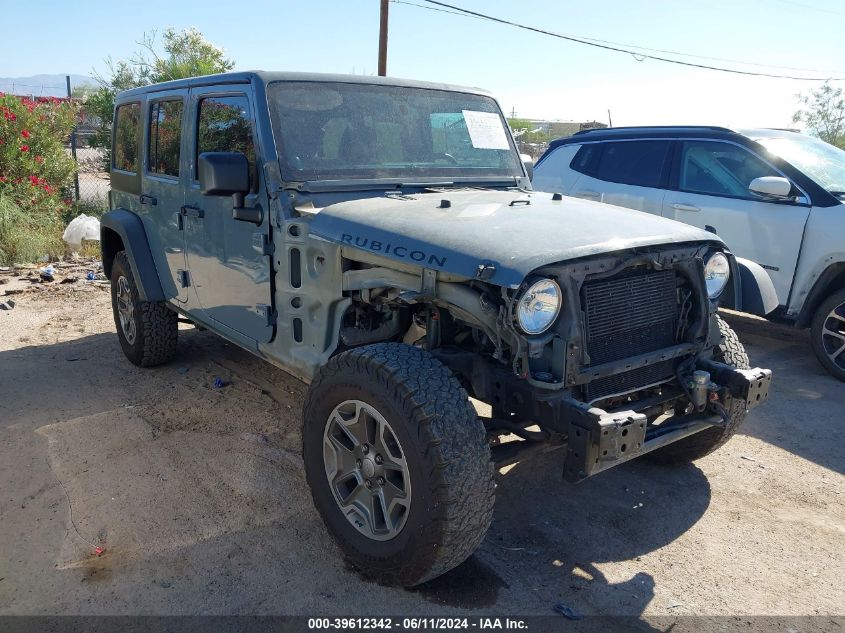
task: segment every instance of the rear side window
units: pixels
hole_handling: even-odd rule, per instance
[[[180,100],[176,101],[160,101],[152,104],[150,111],[148,154],[148,169],[149,173],[178,177],[179,171],[182,115],[184,103]]]
[[[598,158],[601,152],[601,144],[587,144],[580,148],[570,164],[570,168],[578,172],[589,175],[593,175]]]
[[[245,96],[206,97],[199,101],[197,156],[204,152],[239,152],[245,155],[249,163],[251,189],[254,183],[255,155],[251,119],[248,100]],[[195,172],[194,179],[198,178]]]
[[[113,169],[131,172],[137,172],[138,160],[138,142],[140,123],[140,103],[129,103],[118,106],[115,113],[114,134],[114,144],[112,160]]]
[[[668,141],[627,141],[602,143],[602,151],[597,161],[593,175],[599,179],[611,182],[647,187],[657,187],[661,185],[664,166],[670,145]]]

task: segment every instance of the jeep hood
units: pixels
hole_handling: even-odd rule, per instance
[[[684,242],[722,242],[716,235],[691,226],[646,213],[606,204],[566,197],[554,201],[551,193],[508,191],[447,190],[442,192],[363,199],[336,203],[319,210],[312,219],[310,230],[312,236],[400,261],[468,277],[475,277],[481,264],[488,263],[495,266],[495,272],[485,280],[501,286],[517,287],[532,270],[552,263],[633,248]]]

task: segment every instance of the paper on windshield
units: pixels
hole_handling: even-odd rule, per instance
[[[500,116],[496,113],[466,110],[462,111],[473,147],[479,149],[491,149],[506,150],[510,148],[505,130],[502,124]]]

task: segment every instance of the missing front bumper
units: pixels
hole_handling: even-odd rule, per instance
[[[612,413],[571,400],[560,404],[567,409],[563,417],[569,419],[568,447],[564,465],[564,477],[567,481],[576,482],[711,427],[724,425],[724,421],[721,415],[704,412],[673,417],[649,429],[646,416],[633,410]],[[740,370],[714,361],[702,361],[701,368],[710,372],[721,393],[745,402],[747,410],[757,406],[767,398],[772,375],[771,369]]]

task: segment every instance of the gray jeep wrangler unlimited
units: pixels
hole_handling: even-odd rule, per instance
[[[113,128],[111,211],[102,220],[102,256],[111,287],[118,339],[128,359],[141,367],[165,363],[175,354],[179,317],[212,331],[311,384],[303,413],[303,459],[314,502],[329,530],[355,567],[380,582],[412,586],[438,576],[465,560],[486,536],[494,504],[494,464],[520,459],[536,447],[561,446],[563,478],[575,482],[643,454],[665,462],[683,462],[707,455],[733,436],[748,410],[767,397],[771,372],[750,367],[735,333],[716,314],[720,297],[736,305],[741,294],[734,259],[717,236],[690,226],[620,208],[530,191],[530,164],[522,162],[496,100],[478,90],[380,78],[249,72],[182,80],[119,93]],[[488,403],[491,415],[480,418],[469,397]]]

